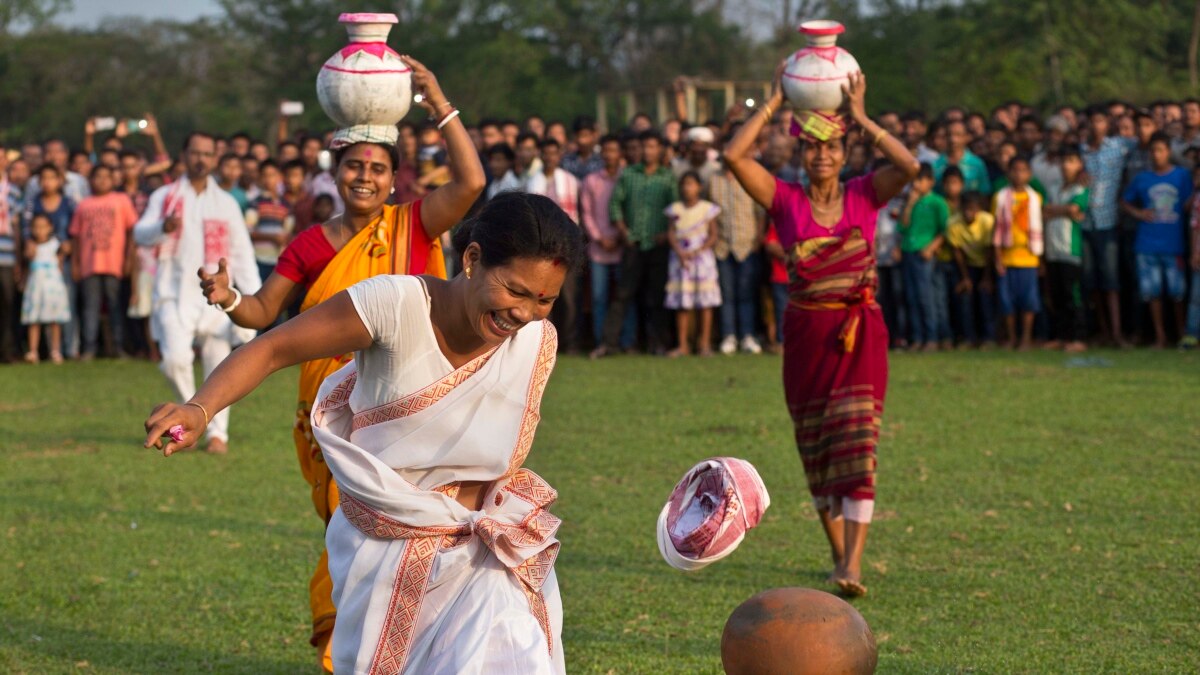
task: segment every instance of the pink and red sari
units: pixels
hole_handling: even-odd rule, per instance
[[[877,442],[887,382],[888,333],[879,306],[875,303],[876,273],[874,238],[877,211],[884,206],[875,196],[871,174],[846,183],[843,217],[832,229],[816,223],[802,186],[779,181],[771,214],[787,256],[789,301],[784,317],[784,343],[783,376],[786,400],[793,420],[795,438],[813,497],[846,497],[859,500],[874,499]]]

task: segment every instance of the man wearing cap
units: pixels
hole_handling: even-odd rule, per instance
[[[713,131],[705,126],[696,126],[687,130],[685,137],[687,150],[684,156],[675,158],[672,162],[671,168],[676,180],[680,179],[686,172],[693,171],[699,175],[706,194],[712,176],[721,171],[721,166],[710,154],[715,138]]]

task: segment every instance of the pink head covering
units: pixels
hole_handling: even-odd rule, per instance
[[[683,571],[694,571],[731,554],[743,540],[746,531],[755,527],[770,503],[769,495],[756,469],[748,462],[736,458],[721,457],[704,460],[689,470],[675,487],[659,518],[657,532],[660,552],[668,564]]]

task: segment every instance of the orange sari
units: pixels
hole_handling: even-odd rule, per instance
[[[440,242],[428,236],[420,219],[420,201],[395,206],[386,205],[380,218],[363,229],[341,248],[309,289],[301,305],[301,312],[306,311],[358,282],[377,275],[394,274],[429,274],[445,279],[446,273]],[[305,362],[301,365],[298,403],[293,435],[302,474],[311,487],[313,504],[324,523],[328,523],[339,502],[339,493],[311,430],[310,415],[313,402],[323,381],[353,358],[351,353],[342,356]],[[332,589],[326,550],[322,549],[321,557],[310,582],[310,601],[313,619],[312,644],[322,650],[323,663],[328,671],[333,671],[328,649],[336,614],[331,597]]]

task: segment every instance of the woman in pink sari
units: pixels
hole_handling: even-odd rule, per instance
[[[810,181],[809,188],[775,179],[752,155],[762,129],[783,103],[780,82],[784,68],[780,65],[771,99],[743,125],[724,151],[727,164],[748,193],[768,210],[787,256],[789,300],[784,319],[784,386],[796,441],[811,492],[832,552],[835,568],[830,578],[846,595],[861,596],[867,591],[861,580],[862,555],[874,507],[876,448],[887,381],[888,333],[879,307],[873,299],[876,286],[875,229],[877,212],[915,176],[920,166],[903,144],[870,120],[865,111],[865,75],[857,74],[844,87],[849,117],[890,163],[885,167],[844,183],[839,178],[847,156],[844,134],[823,141],[805,136],[802,148],[804,169]],[[793,124],[793,135],[804,134]]]
[[[505,675],[564,673],[561,602],[553,567],[559,546],[554,536],[561,522],[547,510],[557,495],[539,476],[521,467],[532,445],[543,391],[554,364],[557,338],[547,317],[569,271],[583,262],[583,241],[579,229],[549,198],[513,192],[498,196],[455,234],[455,249],[462,252],[463,273],[448,281],[432,276],[379,275],[356,284],[244,346],[224,361],[188,403],[159,405],[146,422],[147,446],[161,447],[166,456],[194,444],[211,416],[242,398],[276,370],[305,361],[354,352],[354,360],[324,380],[312,412],[312,429],[340,489],[340,504],[328,525],[326,540],[337,615],[331,644],[335,673],[498,673]]]

